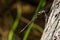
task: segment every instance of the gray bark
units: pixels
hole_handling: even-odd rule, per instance
[[[48,20],[48,22],[45,27],[45,29],[43,33],[42,38],[39,40],[60,40],[60,0],[54,0],[53,4],[51,8],[52,11],[51,12],[50,16]]]

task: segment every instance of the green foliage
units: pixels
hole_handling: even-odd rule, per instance
[[[35,19],[36,15],[37,15],[38,11],[43,9],[46,3],[46,0],[40,0],[39,5],[38,6],[32,19]],[[32,27],[34,23],[33,21],[29,26],[26,32],[25,33],[23,40],[27,40],[29,34],[31,29],[32,29]]]
[[[19,21],[21,17],[22,12],[18,5],[16,6],[18,6],[17,9],[17,16],[15,21],[14,21],[10,31],[9,30],[8,40],[13,40],[14,36],[14,33],[16,29],[18,26]],[[46,3],[46,0],[40,0],[39,5],[38,6],[32,19],[35,19],[35,17],[37,14],[39,10],[43,9]],[[31,29],[32,29],[32,27],[34,23],[33,21],[29,26],[26,32],[25,33],[23,40],[27,40],[29,34]],[[7,6],[8,3],[8,0],[4,0]]]
[[[24,37],[23,40],[27,40],[28,36],[33,25],[33,22],[30,26],[29,24],[29,27],[26,32]]]
[[[21,16],[21,8],[20,10],[19,5],[17,5],[17,15],[16,19],[13,24],[9,33],[8,40],[13,40],[14,33],[16,29],[18,26],[19,21]]]

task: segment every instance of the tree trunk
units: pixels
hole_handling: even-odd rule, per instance
[[[42,36],[41,40],[60,40],[60,0],[54,0],[53,4],[51,8],[51,12],[50,16],[48,20],[48,23],[47,23],[44,31]]]

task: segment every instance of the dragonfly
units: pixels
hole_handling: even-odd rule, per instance
[[[46,19],[46,23],[47,21],[47,14],[46,13],[50,10],[51,4],[51,2],[49,6],[49,3],[43,10],[39,11],[35,17],[36,18],[33,18],[22,30],[18,33],[21,33],[33,22],[38,18],[38,16],[44,13],[45,13]],[[48,11],[48,9],[49,9],[49,10]]]

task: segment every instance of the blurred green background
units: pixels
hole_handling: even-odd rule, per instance
[[[42,34],[45,27],[46,22],[45,22],[46,17],[45,14],[47,15],[47,17],[49,17],[50,13],[49,13],[50,7],[49,6],[51,6],[53,1],[53,0],[18,0],[18,1],[17,0],[0,0],[0,40],[40,40]],[[41,14],[37,16],[37,19],[36,16],[38,14],[39,11],[43,10],[43,9],[47,9],[48,11],[45,13],[44,14]],[[32,23],[29,24],[29,22],[31,22],[31,20],[35,19],[35,21],[32,21]],[[25,30],[23,30],[21,33],[21,30],[25,28]],[[28,23],[29,25],[27,25]],[[26,27],[26,25],[28,26]],[[49,5],[47,6],[47,5]],[[47,19],[49,19],[47,18]],[[48,7],[49,7],[49,8]],[[46,11],[46,10],[45,10]],[[36,19],[35,18],[36,18]],[[26,27],[26,28],[25,27]]]

